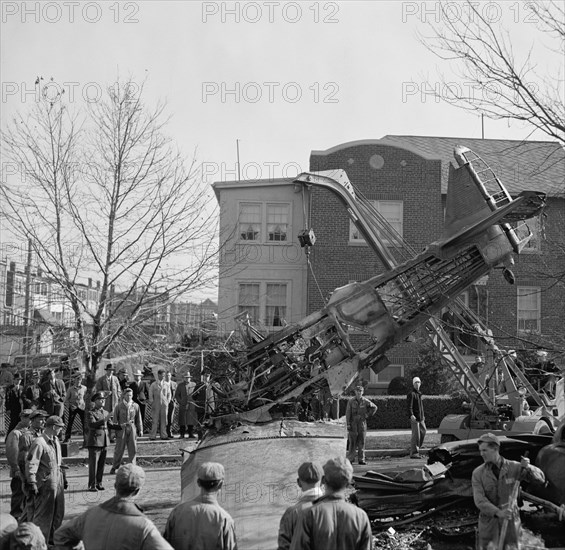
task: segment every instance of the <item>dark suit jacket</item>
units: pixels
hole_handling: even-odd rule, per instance
[[[132,389],[133,393],[132,397],[134,402],[141,404],[145,404],[148,399],[149,393],[149,387],[146,381],[142,380],[138,383],[135,381],[131,382],[129,386]]]
[[[88,435],[87,436],[87,447],[106,447],[109,441],[109,437],[107,424],[110,414],[110,413],[103,408],[101,409],[92,409],[88,411],[87,418]]]
[[[63,380],[57,378],[53,381],[50,379],[44,381],[40,384],[41,392],[41,399],[43,404],[43,408],[50,414],[54,414],[54,407],[63,405],[64,403],[66,392],[66,388]]]

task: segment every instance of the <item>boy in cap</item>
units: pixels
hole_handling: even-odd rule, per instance
[[[304,462],[298,469],[298,474],[297,483],[301,489],[302,493],[297,503],[287,508],[282,517],[280,522],[278,538],[278,550],[289,550],[293,536],[301,514],[304,510],[310,507],[314,501],[321,497],[324,493],[320,486],[323,475],[323,470],[319,465],[311,462]]]
[[[346,409],[346,418],[349,441],[349,459],[352,463],[355,460],[356,450],[359,464],[366,465],[365,456],[365,444],[367,428],[367,418],[373,415],[377,412],[377,406],[371,401],[363,396],[364,390],[364,386],[360,383],[355,386],[355,396],[348,401]]]
[[[301,515],[302,520],[292,540],[290,550],[321,550],[336,549],[359,550],[372,550],[372,535],[369,519],[365,511],[352,504],[346,502],[345,490],[351,482],[353,474],[353,468],[349,460],[339,457],[329,460],[323,467],[324,475],[322,481],[326,488],[326,494],[314,502],[312,506],[304,510]]]
[[[61,446],[58,438],[64,426],[64,422],[59,416],[51,415],[46,419],[44,433],[34,440],[28,452],[26,460],[26,482],[32,495],[31,514],[26,519],[37,525],[41,530],[48,544],[53,544],[53,532],[61,525],[65,510],[64,491],[66,487],[66,480],[62,468]]]
[[[97,392],[90,397],[95,406],[87,413],[87,422],[88,432],[86,445],[88,449],[89,455],[88,461],[89,467],[89,474],[88,491],[95,492],[98,490],[103,490],[102,481],[109,437],[108,428],[108,421],[110,417],[110,413],[104,408],[105,402],[105,394],[102,392]]]
[[[217,495],[222,486],[225,475],[224,468],[221,464],[213,462],[206,462],[201,465],[197,472],[197,482],[201,490],[200,495],[191,501],[181,503],[172,510],[165,527],[164,538],[172,545],[175,550],[186,550],[192,548],[203,550],[237,550],[234,522],[230,515],[218,504]]]
[[[121,464],[126,447],[127,447],[129,460],[132,464],[136,464],[137,440],[137,433],[143,434],[141,418],[139,407],[133,400],[133,391],[130,387],[124,390],[122,402],[118,404],[114,410],[113,415],[114,422],[122,428],[117,434],[117,439],[114,452],[113,465],[109,474],[114,474]]]
[[[479,521],[478,534],[479,550],[486,550],[490,543],[494,543],[495,546],[499,545],[500,528],[505,519],[508,522],[504,546],[512,544],[517,545],[520,538],[521,526],[517,502],[509,502],[515,483],[523,480],[544,483],[545,479],[543,472],[538,468],[531,465],[528,458],[522,457],[520,463],[503,458],[500,454],[500,441],[498,437],[490,432],[481,436],[478,440],[479,451],[485,463],[473,470],[472,479],[473,496],[475,504],[479,510]]]
[[[413,390],[409,393],[407,397],[408,413],[410,418],[412,435],[411,440],[411,447],[410,458],[418,459],[423,457],[420,452],[427,431],[425,423],[425,418],[422,400],[422,395],[420,391],[421,381],[419,377],[414,377],[412,382],[413,384]]]
[[[20,414],[20,421],[10,433],[6,437],[5,444],[7,461],[10,467],[10,473],[11,481],[10,485],[11,491],[11,507],[10,514],[17,519],[22,515],[24,504],[24,495],[18,462],[19,442],[23,432],[29,428],[31,421],[30,416],[32,409],[23,409]]]
[[[118,548],[124,550],[171,550],[171,547],[160,534],[153,522],[148,518],[134,502],[145,481],[145,472],[139,466],[128,464],[118,468],[114,485],[116,493],[114,497],[103,503],[88,510],[77,517],[63,524],[56,532],[54,537],[56,546],[65,548],[78,547],[81,541],[84,548]]]

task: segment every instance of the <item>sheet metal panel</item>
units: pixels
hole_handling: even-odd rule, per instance
[[[321,465],[330,458],[346,455],[346,430],[343,424],[327,422],[303,423],[296,421],[278,421],[263,425],[241,426],[225,434],[208,435],[193,453],[186,454],[181,473],[182,492],[181,501],[192,500],[200,491],[196,483],[196,472],[200,464],[209,461],[219,462],[225,466],[226,478],[218,499],[220,504],[231,514],[235,521],[238,546],[241,550],[275,550],[277,546],[278,525],[284,510],[298,500],[300,490],[296,483],[298,466],[305,461],[317,462]]]

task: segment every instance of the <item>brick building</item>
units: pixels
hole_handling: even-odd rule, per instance
[[[344,143],[323,151],[311,151],[310,171],[344,169],[350,180],[416,251],[441,237],[447,188],[455,162],[452,151],[456,145],[466,145],[485,159],[514,197],[524,190],[538,190],[548,194],[548,206],[544,219],[534,223],[534,237],[513,268],[517,283],[511,287],[503,278],[500,270],[496,270],[464,293],[461,297],[470,308],[486,320],[501,347],[520,349],[564,344],[565,308],[565,291],[558,278],[565,270],[565,152],[557,143],[414,136],[387,136],[381,139]],[[269,299],[267,282],[289,275],[293,282],[286,290],[286,320],[290,323],[320,308],[333,290],[350,282],[364,280],[384,271],[379,259],[364,241],[349,218],[343,205],[329,191],[312,187],[306,194],[292,184],[292,180],[248,182],[219,182],[214,185],[221,207],[222,232],[231,236],[222,242],[233,257],[231,262],[222,256],[219,286],[219,318],[228,328],[234,314],[244,310],[260,312],[251,316],[262,322]],[[296,246],[297,233],[304,228],[313,228],[318,239],[310,254],[310,270],[303,252],[295,257],[291,272],[287,263],[268,250],[274,244],[269,237],[269,204],[285,203],[287,234],[284,246]],[[375,389],[383,389],[392,377],[404,374],[406,367],[414,364],[418,345],[406,343],[387,353],[392,365],[378,375],[366,373]],[[452,335],[461,352],[471,360],[480,347],[480,343],[453,328]],[[249,218],[249,206],[253,211],[253,222],[264,225],[261,237],[240,231],[242,220]],[[256,247],[253,261],[235,262],[234,257],[251,244]],[[252,297],[241,290],[248,284],[254,285],[258,292]]]

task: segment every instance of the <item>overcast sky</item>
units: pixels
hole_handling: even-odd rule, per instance
[[[352,140],[373,139],[392,134],[481,137],[481,118],[439,101],[427,92],[439,86],[438,72],[451,76],[451,68],[421,46],[417,34],[430,34],[427,23],[437,18],[438,2],[365,1],[235,2],[160,1],[114,2],[3,2],[1,43],[2,125],[18,110],[26,110],[38,97],[33,86],[37,75],[67,91],[65,97],[79,107],[87,100],[95,101],[106,85],[128,76],[139,82],[146,78],[146,101],[150,104],[166,99],[171,120],[168,131],[187,155],[195,151],[209,182],[236,178],[236,140],[240,140],[242,178],[290,176],[308,168],[309,153]],[[538,31],[523,2],[481,2],[485,14],[508,29],[518,54],[533,45]],[[518,125],[486,120],[485,127],[487,138],[523,139],[531,130]],[[454,77],[450,79],[461,87],[469,84]]]

